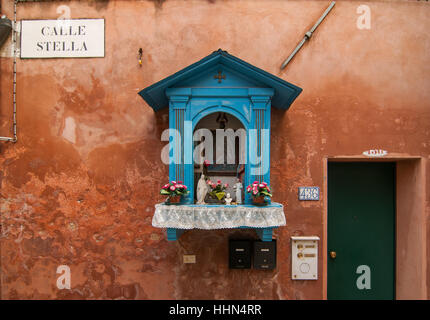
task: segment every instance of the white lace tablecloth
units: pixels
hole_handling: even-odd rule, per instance
[[[160,228],[193,229],[207,229],[205,230],[243,227],[265,228],[282,226],[286,225],[285,217],[282,204],[273,203],[269,205],[260,207],[249,205],[171,205],[159,204],[155,205],[155,212],[152,221],[152,226]]]

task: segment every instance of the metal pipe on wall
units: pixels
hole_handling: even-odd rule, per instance
[[[329,6],[318,20],[311,29],[305,34],[303,39],[301,41],[286,60],[285,60],[281,66],[281,69],[284,69],[287,65],[293,58],[298,51],[299,51],[306,41],[310,39],[313,33],[332,9],[334,6],[336,2],[334,1],[333,0]]]

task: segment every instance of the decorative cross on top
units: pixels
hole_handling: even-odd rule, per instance
[[[225,81],[226,77],[225,75],[222,75],[222,71],[220,70],[219,70],[217,75],[214,76],[214,79],[218,79],[218,83],[222,83],[221,82],[223,78]]]

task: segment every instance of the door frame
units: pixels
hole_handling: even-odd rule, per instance
[[[328,259],[327,252],[328,222],[328,162],[396,162],[396,178],[395,238],[395,253],[396,257],[395,272],[395,284],[396,300],[417,299],[427,299],[427,280],[426,276],[427,264],[427,258],[425,200],[426,195],[425,182],[425,158],[406,156],[388,156],[381,158],[372,158],[362,155],[357,156],[336,156],[323,158],[323,223],[322,252],[323,261],[322,265],[323,299],[327,299],[328,280],[327,275],[327,265]]]

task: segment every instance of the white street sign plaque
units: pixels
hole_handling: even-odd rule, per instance
[[[105,32],[104,19],[73,19],[69,20],[60,19],[56,20],[21,20],[21,58],[81,58],[104,57],[105,53]]]

